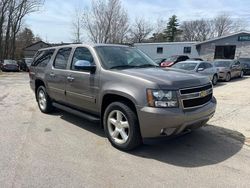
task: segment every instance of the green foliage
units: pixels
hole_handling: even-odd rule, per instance
[[[174,15],[173,16],[169,18],[169,23],[168,21],[167,27],[164,31],[163,33],[164,33],[166,41],[171,42],[178,41],[178,37],[181,33],[181,30],[179,29],[180,23],[179,25],[177,17],[178,16]]]

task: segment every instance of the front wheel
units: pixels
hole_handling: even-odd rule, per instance
[[[216,75],[214,75],[212,81],[213,85],[217,85],[218,81],[218,76]]]
[[[128,106],[124,103],[120,102],[113,102],[106,108],[103,119],[104,125],[105,133],[107,137],[113,146],[118,149],[125,151],[131,150],[141,145],[142,141],[137,116],[133,110]]]
[[[231,79],[231,74],[229,73],[227,73],[226,78],[226,82],[229,82]]]

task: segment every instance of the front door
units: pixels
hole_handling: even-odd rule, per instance
[[[67,72],[66,70],[68,62],[71,52],[71,48],[60,48],[57,53],[51,69],[46,74],[47,81],[49,90],[50,97],[57,101],[58,102],[65,103],[66,101],[65,93],[66,89],[67,76]]]
[[[239,61],[235,61],[232,66],[231,71],[232,77],[236,77],[240,76],[241,72],[241,65]]]
[[[84,60],[89,62],[94,65],[94,59],[89,49],[84,47],[79,47],[77,48],[76,48],[73,56],[71,64],[70,69],[67,76],[68,80],[67,79],[66,94],[67,102],[74,107],[79,109],[82,110],[86,110],[90,111],[94,113],[98,111],[97,104],[97,97],[99,90],[99,78],[98,74],[92,73],[89,71],[84,71],[75,69],[75,63],[80,60]]]

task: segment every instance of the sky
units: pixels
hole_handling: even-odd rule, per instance
[[[123,6],[128,13],[131,22],[138,17],[143,17],[153,23],[158,19],[166,20],[174,14],[177,16],[180,22],[199,18],[212,18],[222,12],[229,14],[235,19],[239,19],[243,20],[245,24],[250,25],[250,0],[175,0],[121,0]],[[45,5],[41,8],[39,12],[33,13],[27,16],[25,22],[25,26],[31,28],[35,34],[41,37],[44,41],[56,43],[65,42],[71,42],[72,38],[72,29],[71,25],[75,9],[89,7],[91,3],[91,0],[46,0]],[[87,36],[85,36],[85,40],[87,40]]]

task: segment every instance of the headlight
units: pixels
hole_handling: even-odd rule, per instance
[[[177,95],[176,91],[161,90],[157,90],[149,89],[147,91],[147,98],[148,104],[150,107],[167,108],[173,108],[178,107],[178,102]]]

